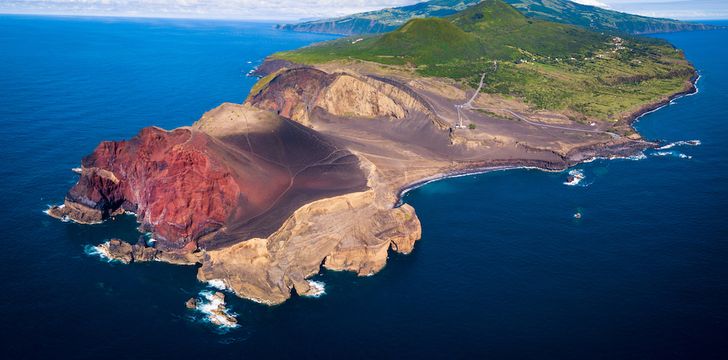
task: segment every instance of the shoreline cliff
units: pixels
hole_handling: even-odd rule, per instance
[[[411,188],[440,179],[486,171],[531,167],[547,171],[559,171],[598,157],[628,157],[657,144],[638,138],[612,137],[607,130],[595,132],[575,123],[559,130],[516,119],[506,119],[475,110],[462,110],[477,127],[472,129],[453,128],[452,106],[469,97],[468,90],[437,79],[414,78],[410,75],[349,66],[300,67],[283,62],[271,67],[272,76],[242,104],[224,104],[212,110],[191,126],[169,131],[148,127],[129,141],[104,142],[83,161],[79,182],[69,191],[63,206],[50,208],[48,215],[81,223],[99,222],[125,212],[135,212],[142,231],[152,231],[156,244],[109,242],[103,245],[109,255],[124,262],[161,261],[177,264],[201,264],[197,276],[200,281],[220,283],[240,297],[271,305],[287,301],[293,291],[302,296],[314,291],[307,279],[325,269],[354,272],[360,276],[374,275],[386,265],[388,251],[409,254],[423,234],[414,208],[401,202],[402,195]],[[639,116],[695,91],[696,75],[683,91],[646,106],[628,117],[630,127]],[[544,116],[520,108],[519,116]]]

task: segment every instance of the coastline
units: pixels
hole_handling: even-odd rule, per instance
[[[535,166],[520,166],[515,165],[511,166],[496,166],[475,168],[468,170],[446,172],[411,183],[401,188],[398,193],[395,207],[398,207],[404,204],[403,197],[411,191],[429,184],[443,180],[487,173],[498,171],[503,171],[521,169],[533,169],[548,172],[559,172],[564,170],[551,170]]]
[[[666,99],[650,104],[646,105],[627,117],[629,125],[636,131],[632,125],[644,116],[657,111],[669,105],[674,101],[683,97],[695,95],[699,92],[697,85],[698,81],[703,77],[696,68],[694,73],[689,80],[690,84],[685,89],[670,96]]]
[[[321,184],[343,190],[337,179],[358,189],[359,184],[366,186],[365,191],[339,193],[281,208],[281,224],[260,230],[264,235],[252,236],[256,223],[251,223],[251,231],[238,227],[226,217],[227,207],[209,207],[210,203],[196,202],[197,208],[213,209],[195,219],[201,224],[221,224],[222,231],[198,231],[196,226],[188,225],[194,231],[166,225],[200,212],[183,204],[173,213],[181,216],[161,221],[168,212],[148,212],[150,208],[168,210],[164,197],[148,197],[155,201],[143,204],[140,214],[148,215],[139,222],[148,230],[166,232],[167,243],[151,247],[117,242],[108,244],[111,256],[137,262],[154,260],[174,264],[200,264],[196,277],[202,282],[219,278],[239,297],[270,305],[285,302],[294,292],[301,296],[311,293],[311,286],[305,280],[325,269],[354,272],[360,276],[370,276],[385,267],[390,251],[409,254],[421,236],[421,225],[414,208],[402,200],[409,191],[439,180],[512,169],[532,169],[551,172],[561,172],[573,166],[600,158],[628,158],[658,144],[635,137],[586,138],[582,135],[548,134],[547,140],[530,138],[529,132],[518,127],[508,127],[498,131],[519,140],[505,143],[495,138],[462,137],[457,144],[427,114],[435,108],[415,91],[405,91],[391,78],[368,76],[359,77],[312,68],[286,72],[266,83],[265,91],[248,98],[244,104],[224,104],[208,112],[191,127],[199,130],[195,141],[176,133],[179,129],[191,130],[188,126],[169,131],[151,127],[125,143],[134,145],[120,157],[113,154],[109,145],[101,146],[85,160],[79,181],[56,214],[84,220],[100,220],[119,210],[140,209],[138,193],[147,191],[141,178],[170,179],[168,172],[178,173],[191,166],[209,170],[194,178],[173,178],[186,183],[163,183],[167,187],[182,189],[194,182],[218,181],[203,198],[217,197],[225,205],[243,193],[235,181],[253,181],[239,175],[245,167],[226,156],[229,148],[253,152],[248,133],[263,130],[268,134],[298,134],[288,140],[300,140],[310,150],[325,147],[327,160],[333,153],[340,160],[350,156],[359,157],[357,162],[345,161],[339,174],[350,174]],[[194,153],[191,163],[171,161],[177,166],[161,168],[139,161],[134,152],[155,145],[160,155],[166,147],[174,148],[182,158]],[[348,127],[347,114],[359,111],[366,117],[408,119],[419,131],[400,138],[400,129],[385,122],[375,129],[366,124]],[[696,92],[699,76],[696,70],[681,91],[644,106],[612,126],[624,125],[627,118],[634,120],[668,105],[677,98]],[[325,113],[309,113],[306,99],[290,92],[291,87],[314,93],[323,92],[317,104]],[[375,145],[371,150],[358,143],[360,133],[379,134],[370,140]],[[114,175],[134,166],[145,171],[128,177]],[[103,194],[92,207],[83,201],[85,194]],[[376,105],[363,109],[348,107],[353,99]],[[331,144],[339,142],[353,146],[352,153],[343,153]],[[569,146],[553,147],[549,141],[565,140]],[[318,114],[318,127],[311,126],[311,114]],[[109,169],[94,164],[111,158]],[[362,171],[363,179],[349,176],[356,169]],[[238,122],[247,124],[244,131],[234,127]],[[206,162],[221,165],[209,168],[201,165]],[[151,226],[158,223],[168,226],[159,230]],[[110,207],[107,198],[114,199],[116,208]],[[489,150],[493,144],[506,150]],[[439,104],[451,105],[447,97]],[[438,94],[428,94],[438,101]],[[316,139],[315,144],[302,140]],[[258,191],[266,185],[252,187]],[[300,138],[301,133],[312,136]]]
[[[520,127],[534,133],[513,151],[491,145],[487,157],[455,160],[507,159],[511,163],[465,163],[423,154],[432,163],[419,165],[408,150],[386,159],[362,146],[352,149],[379,164],[382,196],[364,199],[383,207],[394,207],[397,189],[404,189],[399,207],[414,206],[423,234],[408,256],[388,249],[386,266],[371,276],[324,268],[292,290],[290,299],[278,305],[254,292],[241,297],[215,276],[239,286],[234,278],[255,279],[279,272],[278,265],[248,272],[231,267],[220,268],[217,260],[262,263],[270,258],[282,265],[311,263],[307,258],[327,238],[361,237],[343,224],[364,224],[375,216],[347,210],[343,200],[339,217],[294,217],[295,222],[312,226],[312,232],[281,230],[291,236],[248,242],[247,251],[202,260],[221,270],[198,280],[199,263],[183,266],[163,260],[125,264],[93,253],[96,247],[114,238],[136,245],[142,236],[149,247],[154,247],[153,228],[138,229],[146,213],[143,208],[91,226],[48,216],[47,207],[63,204],[65,194],[82,175],[71,171],[103,141],[127,140],[151,124],[170,130],[191,124],[223,100],[243,102],[256,79],[243,75],[272,49],[297,47],[314,37],[297,38],[256,27],[143,23],[65,22],[31,19],[7,31],[9,92],[5,98],[8,136],[22,140],[6,151],[6,291],[5,321],[10,358],[115,354],[139,357],[224,358],[244,353],[252,357],[309,357],[321,353],[335,357],[433,357],[487,353],[494,357],[527,357],[539,354],[556,357],[683,357],[728,353],[728,325],[715,319],[728,314],[728,243],[721,239],[728,226],[720,209],[728,205],[728,169],[723,163],[728,154],[721,144],[728,142],[728,45],[728,30],[659,36],[681,49],[701,74],[696,91],[637,117],[631,132],[623,117],[617,133],[660,143],[631,158],[585,160],[563,171],[551,170],[556,165],[515,163],[515,159],[547,159],[560,164],[557,154],[573,154],[586,143],[628,142],[603,135],[536,127],[506,116],[481,112],[495,118],[476,127],[489,134]],[[638,94],[644,101],[631,102],[631,111],[686,89],[692,72],[686,71],[678,81],[658,81],[663,91]],[[531,121],[577,128],[603,129],[617,120],[592,124],[580,118],[558,118],[509,107]],[[228,328],[211,323],[207,293],[223,292],[229,313],[237,317],[238,327]],[[325,282],[321,298],[297,294],[311,280]],[[198,183],[188,192],[171,189],[170,203],[204,190],[208,183]],[[483,92],[473,105],[506,108]],[[570,141],[560,149],[532,141],[536,137]],[[405,84],[419,91],[436,92],[427,79]],[[47,55],[70,46],[86,49],[56,58]],[[412,129],[409,118],[380,121],[385,124],[401,123],[400,132]],[[453,104],[463,104],[478,84],[465,93],[452,93]],[[343,125],[376,124],[366,119],[340,119]],[[107,33],[130,48],[108,47]],[[135,74],[133,86],[119,87],[130,70]],[[148,51],[135,51],[136,57],[117,56],[149,44]],[[350,136],[344,140],[364,141],[381,135]],[[170,346],[158,333],[189,346]],[[316,113],[313,126],[325,129],[321,113]],[[151,195],[152,181],[138,193],[145,197]],[[271,349],[271,344],[287,338],[285,347]],[[103,64],[88,62],[90,53],[102,60]],[[642,88],[638,84],[618,85],[630,90]],[[28,48],[26,40],[35,38],[38,46]],[[355,63],[352,71],[370,69]],[[171,89],[176,100],[164,100]],[[369,242],[369,253],[381,248]],[[476,134],[464,128],[457,135]],[[327,210],[321,205],[309,213]],[[283,244],[294,251],[281,252]]]
[[[521,169],[528,170],[536,170],[544,172],[557,173],[562,172],[580,164],[593,162],[598,159],[607,159],[611,160],[622,159],[628,159],[634,155],[629,156],[595,156],[560,167],[550,168],[536,165],[536,163],[541,163],[541,161],[535,160],[529,160],[520,165],[502,165],[482,166],[445,172],[413,182],[399,189],[395,206],[398,207],[404,204],[403,197],[411,191],[424,186],[428,184],[443,180],[500,171],[517,170]],[[649,148],[649,146],[645,146],[643,149]]]
[[[571,163],[565,162],[564,167],[549,168],[537,165],[542,161],[534,160],[514,160],[513,163],[522,162],[523,164],[514,164],[482,166],[478,166],[450,171],[443,172],[438,174],[415,181],[400,188],[397,192],[396,199],[394,207],[398,207],[404,204],[403,197],[411,191],[431,183],[448,179],[483,174],[496,171],[503,171],[521,169],[537,170],[547,172],[562,172],[580,164],[589,163],[599,159],[627,159],[631,156],[618,156],[611,154],[604,154],[590,157]],[[629,125],[635,132],[639,133],[634,126],[642,117],[658,111],[671,105],[674,101],[684,97],[692,96],[699,93],[698,83],[702,76],[697,69],[694,74],[690,79],[690,85],[683,90],[670,96],[666,99],[644,106],[634,113],[628,116]],[[639,150],[635,151],[635,154],[651,147],[655,147],[659,144],[648,140],[643,140],[644,146]]]

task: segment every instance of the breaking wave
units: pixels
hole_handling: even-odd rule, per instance
[[[229,289],[223,280],[219,279],[212,279],[207,281],[206,280],[206,284],[211,287],[220,290],[227,290]]]
[[[195,309],[196,310],[205,315],[205,321],[215,325],[224,330],[240,327],[235,320],[237,315],[228,309],[223,299],[217,296],[211,291],[204,290],[199,293],[200,296]]]
[[[569,177],[566,182],[564,182],[565,185],[570,186],[576,186],[580,184],[585,178],[585,176],[582,169],[575,169],[568,172],[569,176]]]
[[[308,280],[308,283],[311,289],[311,291],[306,295],[304,296],[317,298],[320,297],[326,294],[325,287],[325,283],[321,281]]]
[[[52,205],[47,205],[47,209],[43,210],[43,213],[54,218],[56,218],[56,217],[52,215],[51,216],[50,210],[55,207]],[[69,222],[73,221],[67,216],[64,216],[61,218],[57,218],[59,220],[63,222]],[[65,204],[62,204],[57,207],[60,209],[61,209],[65,207]]]
[[[101,245],[96,246],[92,245],[84,245],[84,253],[89,256],[98,257],[102,260],[110,263],[115,261],[110,255],[105,247],[99,246]]]
[[[677,157],[683,159],[692,159],[692,156],[688,155],[675,151],[658,151],[651,154],[653,156],[661,156],[659,157],[666,156],[670,156]]]
[[[634,161],[643,160],[647,158],[646,154],[643,153],[645,152],[640,152],[636,154],[629,156],[620,156],[616,155],[603,157],[593,157],[584,161],[581,162],[584,163],[589,163],[593,162],[597,160],[630,160]]]
[[[667,144],[660,147],[656,148],[656,150],[665,150],[670,149],[674,147],[681,146],[698,146],[702,144],[700,140],[689,140],[685,141],[678,141],[670,143]]]
[[[636,161],[645,159],[648,157],[642,152],[641,152],[638,154],[626,157],[616,157],[612,158],[615,159],[624,158],[624,159]]]

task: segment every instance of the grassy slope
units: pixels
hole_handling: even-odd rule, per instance
[[[428,17],[442,17],[450,15],[476,4],[480,0],[431,0],[411,5],[391,8],[355,14],[338,18],[309,21],[298,24],[279,25],[280,29],[297,31],[331,33],[347,35],[356,34],[365,34],[389,32],[401,26],[410,19]]]
[[[544,20],[579,26],[600,31],[614,31],[634,34],[709,29],[715,26],[684,22],[670,19],[653,18],[623,13],[591,6],[577,4],[567,0],[504,0],[529,18]],[[331,19],[316,20],[297,24],[279,25],[280,29],[309,32],[333,33],[346,35],[380,33],[391,31],[413,18],[430,17],[444,17],[478,3],[480,0],[432,0],[408,6],[390,8]]]
[[[709,25],[691,23],[670,19],[648,17],[624,13],[592,6],[578,4],[567,0],[504,0],[516,8],[527,17],[544,20],[580,26],[591,29],[602,31],[616,31],[633,34],[680,31],[701,30],[715,28]]]
[[[273,55],[296,63],[313,64],[345,59],[356,59],[412,67],[422,75],[454,78],[476,86],[481,73],[486,72],[486,82],[483,91],[521,99],[537,108],[563,111],[585,121],[589,118],[615,119],[645,104],[683,90],[686,81],[692,74],[692,68],[681,53],[668,44],[659,40],[626,38],[619,49],[612,37],[566,25],[528,19],[501,0],[486,0],[480,4],[445,19],[432,18],[411,20],[395,32],[365,38],[355,44],[350,37]],[[493,66],[493,60],[499,60],[497,71]]]

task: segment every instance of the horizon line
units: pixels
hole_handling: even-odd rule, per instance
[[[148,15],[136,14],[123,14],[89,13],[84,14],[74,13],[34,12],[22,12],[6,11],[0,8],[0,15],[23,16],[58,17],[97,18],[141,19],[162,19],[195,20],[232,21],[241,22],[252,22],[278,24],[282,23],[289,24],[328,19],[323,17],[299,18],[264,18],[232,17],[210,15],[194,16],[195,15],[173,14],[169,15],[161,14],[152,14]],[[665,19],[676,20],[685,22],[708,21],[728,21],[728,17],[707,17],[685,18],[657,17],[624,12],[628,14],[642,16],[658,19]],[[345,15],[350,16],[355,14]]]
[[[151,15],[131,14],[116,14],[94,13],[83,14],[75,13],[56,13],[34,12],[16,12],[0,10],[0,16],[24,16],[47,17],[85,18],[139,19],[180,20],[207,20],[222,21],[245,22],[270,23],[272,24],[281,23],[289,23],[307,21],[313,20],[305,18],[304,19],[264,18],[230,17],[208,15],[202,16],[197,16],[177,14],[173,15],[155,14]]]

